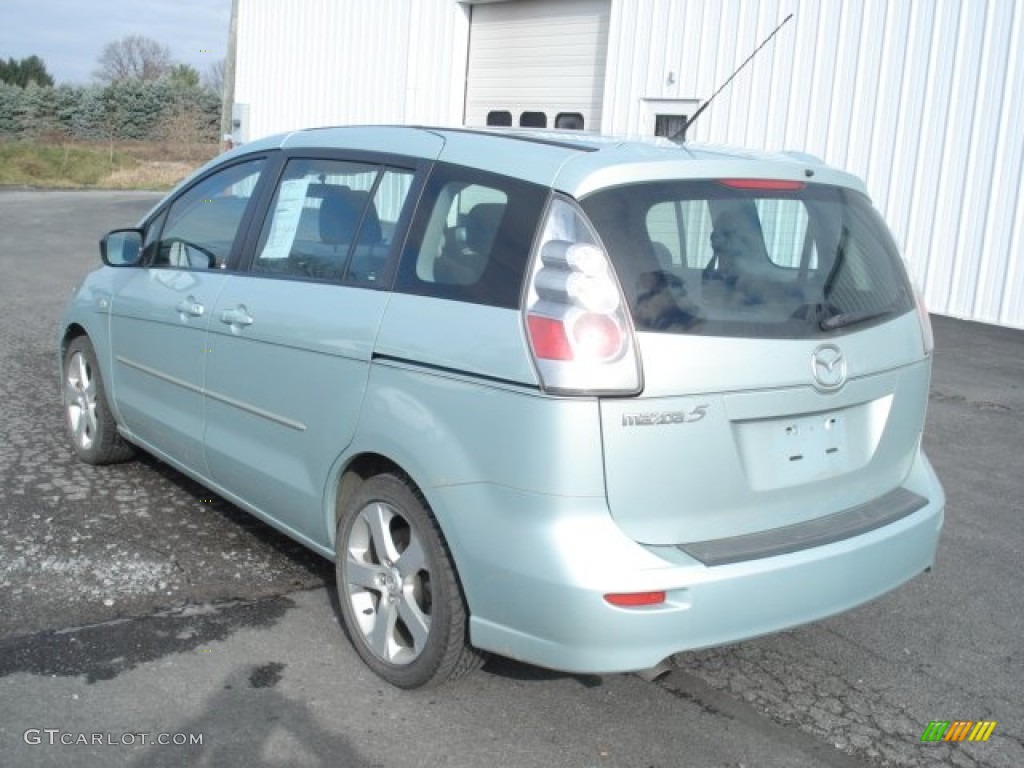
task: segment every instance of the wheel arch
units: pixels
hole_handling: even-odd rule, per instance
[[[422,490],[397,463],[380,453],[367,451],[350,457],[337,475],[333,502],[329,507],[330,516],[327,522],[328,533],[332,546],[343,510],[366,480],[376,475],[392,472],[408,478],[422,494]]]
[[[119,433],[118,416],[112,405],[107,373],[103,370],[102,349],[98,348],[94,339],[83,326],[72,322],[65,327],[59,338],[58,362],[60,399],[65,413],[65,424],[77,455],[85,463],[99,465],[118,463],[131,459],[136,453],[136,448]],[[72,381],[72,373],[66,367],[66,361],[73,355],[80,355],[86,359]],[[75,394],[69,399],[69,390],[75,387]]]
[[[63,376],[63,372],[64,360],[67,354],[68,349],[73,340],[79,337],[84,336],[91,338],[84,326],[76,322],[71,322],[65,327],[61,333],[59,341],[59,349],[58,364]]]
[[[118,422],[121,422],[120,413],[115,402],[115,385],[112,367],[112,357],[109,339],[104,332],[104,326],[91,328],[76,318],[66,322],[58,337],[58,385],[63,398],[64,362],[71,343],[76,339],[84,337],[92,346],[104,385],[108,405]]]
[[[89,335],[84,326],[77,322],[70,322],[64,329],[61,339],[61,345],[62,351],[65,351],[73,339],[79,336],[87,336]]]
[[[364,449],[347,457],[336,474],[336,479],[333,485],[333,495],[327,507],[328,515],[327,523],[330,546],[332,550],[336,543],[337,527],[344,509],[366,481],[380,474],[394,474],[409,484],[413,491],[421,497],[437,524],[443,539],[443,543],[452,560],[453,567],[468,609],[472,612],[467,592],[462,582],[461,559],[457,540],[448,534],[444,513],[438,514],[438,508],[428,486],[418,480],[415,473],[407,469],[408,462],[400,462],[380,451]]]

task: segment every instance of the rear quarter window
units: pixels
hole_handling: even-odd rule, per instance
[[[401,260],[396,291],[509,308],[518,308],[525,273],[535,233],[548,193],[547,188],[504,176],[486,173],[463,167],[441,164],[435,168],[428,181]]]
[[[827,185],[804,185],[792,190],[737,189],[715,181],[640,183],[602,191],[580,201],[611,257],[638,330],[672,333],[798,338],[825,335],[844,327],[883,321],[913,308],[912,293],[900,257],[885,225],[863,194]]]

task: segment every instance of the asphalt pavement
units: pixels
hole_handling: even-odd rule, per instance
[[[1024,526],[1020,518],[1024,483],[1024,332],[937,317],[935,368],[925,447],[948,491],[946,524],[935,569],[879,600],[827,621],[733,646],[681,655],[670,673],[653,684],[630,675],[573,677],[496,658],[465,680],[430,691],[402,692],[383,684],[362,665],[339,628],[331,565],[152,458],[98,469],[76,462],[62,432],[55,349],[56,318],[77,280],[98,262],[97,241],[105,230],[133,224],[160,196],[151,193],[0,190],[0,664],[0,766],[140,766],[602,766],[1013,766],[1024,766],[1024,611]],[[922,743],[919,737],[932,720],[995,720],[997,725],[986,743]]]

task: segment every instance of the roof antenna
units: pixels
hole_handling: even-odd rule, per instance
[[[781,29],[793,16],[791,12],[748,57],[703,105],[691,116],[679,130],[670,137],[670,141],[680,141],[685,142],[686,133],[688,129],[710,104],[758,53]]]

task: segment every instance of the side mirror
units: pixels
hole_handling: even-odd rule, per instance
[[[121,229],[112,231],[103,237],[100,242],[100,252],[103,263],[112,267],[136,266],[141,262],[143,238],[142,230],[135,229]]]

